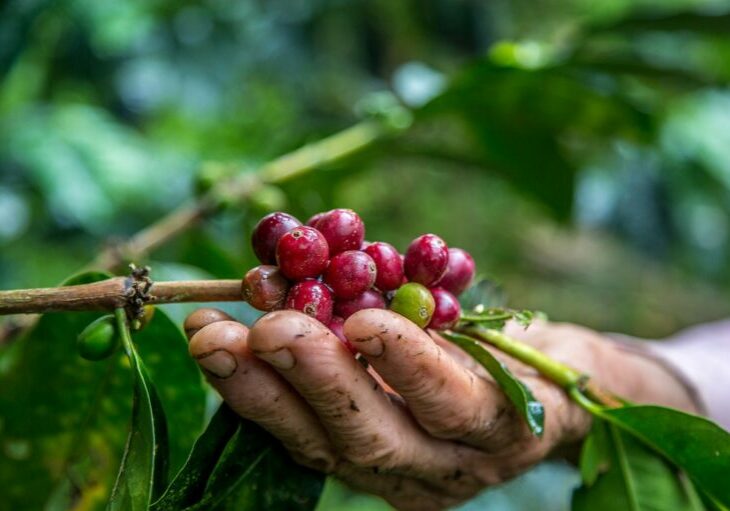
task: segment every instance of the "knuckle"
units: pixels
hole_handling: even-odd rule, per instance
[[[451,439],[460,438],[473,432],[477,423],[476,416],[471,409],[459,409],[453,410],[445,410],[439,414],[434,414],[431,419],[427,420],[423,425],[429,434],[438,438]]]
[[[342,450],[342,457],[348,462],[358,467],[372,469],[376,474],[381,470],[392,469],[400,464],[400,451],[396,445],[387,442],[377,441],[370,443],[365,443],[355,446],[350,446]]]

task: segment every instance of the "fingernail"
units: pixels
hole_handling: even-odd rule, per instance
[[[196,357],[199,364],[209,373],[218,378],[224,379],[230,377],[237,369],[237,360],[231,353],[223,349],[219,349],[208,352]]]
[[[385,348],[383,342],[376,336],[360,338],[353,340],[358,351],[366,355],[373,357],[378,357],[382,355]]]
[[[296,360],[291,351],[287,348],[282,348],[272,352],[255,352],[256,355],[276,368],[285,370],[293,368],[296,364]]]

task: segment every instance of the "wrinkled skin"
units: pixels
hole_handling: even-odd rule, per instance
[[[429,335],[399,315],[385,310],[367,309],[354,314],[345,322],[344,334],[371,364],[367,371],[326,327],[305,315],[294,311],[276,311],[261,318],[250,331],[242,324],[228,320],[216,321],[199,329],[191,339],[190,351],[221,395],[239,415],[257,422],[280,440],[298,462],[337,476],[353,487],[381,496],[398,509],[424,511],[441,509],[458,504],[487,487],[509,480],[547,457],[573,452],[590,427],[591,419],[560,390],[531,369],[503,355],[498,354],[546,406],[545,435],[541,438],[534,437],[492,379],[465,354],[435,334]],[[589,374],[604,387],[637,402],[651,402],[693,411],[694,407],[686,390],[667,370],[651,360],[624,350],[594,332],[574,325],[538,322],[526,330],[511,324],[506,332]]]

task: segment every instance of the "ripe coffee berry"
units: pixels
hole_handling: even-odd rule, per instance
[[[279,239],[286,233],[297,227],[302,225],[300,221],[294,217],[286,213],[280,212],[275,212],[263,217],[258,223],[254,229],[251,240],[253,249],[258,259],[264,264],[276,264],[276,249]]]
[[[359,250],[364,240],[365,232],[365,227],[359,215],[350,209],[335,209],[325,213],[316,221],[315,228],[320,231],[328,242],[331,256],[347,250]]]
[[[396,292],[390,305],[391,310],[407,318],[417,325],[422,328],[429,324],[433,314],[435,306],[435,301],[430,291],[424,286],[420,284],[412,282],[401,286]]]
[[[334,310],[335,314],[345,319],[357,312],[364,309],[386,309],[386,303],[382,294],[376,291],[371,289],[352,299],[346,300],[337,300],[335,303]]]
[[[322,234],[314,228],[302,226],[294,229],[281,236],[276,249],[276,261],[284,276],[292,280],[301,280],[318,276],[327,268],[329,250],[327,242]]]
[[[428,328],[439,330],[449,329],[456,325],[460,317],[461,308],[457,298],[452,293],[442,288],[438,287],[430,290],[435,302],[434,312],[429,324]]]
[[[467,252],[459,248],[449,248],[449,258],[446,272],[438,282],[437,285],[458,296],[470,286],[475,274],[475,263],[471,255]]]
[[[255,308],[262,311],[269,312],[283,308],[289,287],[289,283],[285,278],[278,267],[270,265],[260,265],[248,271],[242,281],[242,295],[245,301]]]
[[[309,226],[310,227],[315,227],[317,222],[327,213],[325,212],[320,212],[310,217],[307,221],[305,225]]]
[[[338,316],[333,316],[328,326],[330,329],[338,338],[347,349],[355,356],[358,352],[357,350],[344,335],[344,319]]]
[[[331,259],[324,276],[324,280],[332,289],[336,297],[342,299],[349,299],[357,297],[372,287],[376,279],[376,264],[369,255],[362,251],[349,250],[336,255]]]
[[[292,309],[300,311],[318,320],[326,325],[331,322],[333,310],[333,296],[328,287],[324,284],[315,280],[307,280],[298,283],[291,287],[287,296],[285,305],[287,309]]]
[[[396,289],[402,284],[404,274],[403,263],[400,255],[396,249],[390,244],[383,242],[377,242],[369,244],[363,251],[371,257],[375,263],[377,270],[375,285],[380,291],[388,291]]]
[[[446,243],[439,237],[433,234],[425,234],[415,239],[409,246],[404,259],[404,267],[405,273],[409,281],[416,282],[428,286],[435,284],[443,275],[447,268],[449,255]]]

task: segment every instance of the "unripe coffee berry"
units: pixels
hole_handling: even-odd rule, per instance
[[[254,252],[259,260],[264,264],[276,264],[276,251],[277,243],[284,234],[301,225],[300,221],[294,217],[286,213],[280,212],[275,212],[263,217],[254,228],[251,241]]]
[[[469,287],[474,277],[476,268],[475,263],[471,255],[467,252],[459,248],[449,248],[449,258],[446,272],[438,282],[437,285],[458,296]]]
[[[285,305],[287,309],[292,309],[300,311],[318,320],[326,325],[331,322],[333,311],[333,296],[329,288],[324,284],[315,280],[307,280],[298,283],[291,287],[288,293]]]
[[[289,287],[289,284],[278,267],[269,265],[260,265],[248,271],[242,281],[242,295],[245,301],[249,303],[252,307],[265,312],[269,312],[283,308]]]
[[[435,306],[435,301],[430,291],[424,286],[415,282],[411,282],[400,287],[396,292],[390,305],[391,310],[407,318],[417,325],[422,328],[426,327],[429,323],[432,317]]]
[[[337,300],[335,303],[334,310],[335,314],[345,319],[357,312],[364,309],[386,309],[386,303],[382,293],[376,291],[371,289],[352,299],[346,300]]]
[[[397,250],[390,244],[382,242],[376,242],[370,244],[362,250],[371,257],[375,263],[377,270],[375,285],[378,289],[385,292],[396,289],[402,285],[404,273],[402,257]]]
[[[232,317],[223,311],[213,308],[200,308],[188,315],[184,323],[184,331],[189,341],[197,331],[210,324],[221,321],[233,321]]]
[[[449,255],[448,248],[445,242],[439,237],[433,234],[425,234],[415,239],[409,246],[404,259],[404,266],[405,274],[410,281],[419,283],[429,287],[439,281],[442,277],[447,268]]]
[[[319,276],[326,269],[328,262],[329,248],[326,240],[320,232],[310,227],[302,226],[297,227],[283,235],[279,240],[276,250],[276,260],[281,271],[285,277],[296,281]]]
[[[344,334],[344,319],[338,316],[333,316],[332,319],[328,325],[330,329],[338,338],[347,349],[354,355],[358,353],[357,349],[349,341]]]
[[[376,265],[372,258],[364,252],[353,250],[349,250],[335,255],[330,261],[324,276],[325,281],[333,291],[336,297],[340,299],[349,299],[357,297],[372,287],[376,280]]]
[[[430,290],[435,302],[434,312],[427,328],[439,330],[443,330],[451,328],[456,325],[459,320],[461,312],[461,308],[457,298],[452,293],[442,288],[438,287]]]
[[[119,344],[116,328],[115,317],[111,315],[106,315],[97,319],[88,325],[77,337],[77,350],[82,358],[92,361],[98,361],[109,357],[116,349]]]
[[[347,250],[359,250],[364,240],[365,230],[364,224],[358,214],[349,209],[334,209],[326,213],[316,221],[314,227],[322,233],[329,244],[330,254],[332,256]]]

